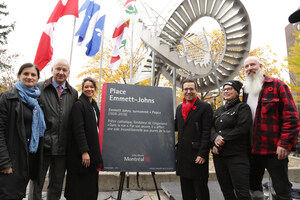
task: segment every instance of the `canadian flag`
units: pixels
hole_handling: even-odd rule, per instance
[[[73,15],[78,18],[78,0],[59,0],[59,1],[48,20],[45,28],[40,39],[40,41],[37,50],[34,62],[38,67],[41,70],[51,61],[53,53],[52,40],[53,42],[53,33],[55,25],[59,18],[65,15]]]

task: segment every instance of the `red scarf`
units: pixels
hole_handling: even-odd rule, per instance
[[[184,98],[183,97],[182,111],[182,115],[184,119],[185,122],[186,120],[186,119],[190,111],[194,105],[197,99],[197,95],[192,102],[188,103],[186,103],[186,99]],[[194,108],[193,109],[194,111]]]

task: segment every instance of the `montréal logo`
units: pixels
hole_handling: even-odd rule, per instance
[[[130,156],[124,156],[124,161],[127,162],[150,162],[151,160],[152,159],[148,156],[146,156],[139,154],[133,154]]]

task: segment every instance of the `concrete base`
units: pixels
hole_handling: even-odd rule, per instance
[[[136,173],[131,172],[130,174],[129,172],[129,189],[140,190],[155,190],[155,188],[152,176],[150,172],[148,174],[147,172],[143,173],[139,173],[139,185],[138,187]],[[100,172],[99,177],[99,190],[104,191],[116,191],[119,189],[120,179],[120,173],[114,172]],[[156,182],[157,182],[158,189],[162,189],[161,187],[161,183],[166,182],[179,182],[179,178],[180,177],[176,176],[175,172],[162,172],[158,173],[155,173]],[[300,168],[298,167],[296,168],[289,168],[289,177],[291,182],[300,183]],[[210,172],[209,179],[209,181],[217,181],[216,175],[215,172]],[[46,193],[48,184],[48,180],[46,178],[43,191]],[[266,171],[264,178],[268,178],[269,176],[268,172]],[[124,190],[127,189],[126,179],[124,185]]]
[[[152,176],[150,172],[140,172],[138,180],[139,184],[137,184],[137,173],[131,172],[129,174],[129,184],[127,188],[127,175],[125,178],[124,186],[124,190],[128,188],[136,190],[155,190],[155,188]],[[120,182],[120,172],[99,172],[99,190],[104,191],[118,191]],[[173,172],[156,172],[155,176],[158,188],[161,189],[161,183],[166,182],[179,182],[179,177]],[[289,168],[289,177],[290,181],[296,183],[300,183],[300,167],[295,167],[293,168]],[[209,181],[217,181],[216,175],[214,171],[210,171]],[[43,191],[45,192],[48,185],[48,179],[46,178]],[[269,176],[267,170],[263,178],[268,178]],[[300,158],[295,158],[298,159]]]
[[[138,182],[139,182],[139,186],[138,187],[136,173],[129,173],[129,183],[128,188],[136,190],[155,190],[155,187],[153,179],[151,174],[150,172],[148,173],[139,173],[139,177]],[[120,173],[108,172],[100,172],[99,182],[99,186],[102,191],[106,191],[117,190],[119,189],[120,179]],[[164,182],[178,182],[180,178],[176,176],[175,172],[171,172],[173,173],[155,173],[155,177],[157,184],[158,188],[161,189],[161,183]],[[124,186],[124,190],[127,189],[127,177],[126,175]]]
[[[138,187],[136,173],[129,173],[129,187],[130,189],[145,190],[155,190],[153,179],[150,172],[148,173],[139,173],[139,183],[140,187]],[[99,183],[100,190],[105,191],[118,190],[119,186],[120,178],[119,173],[109,172],[100,172]],[[176,176],[175,172],[167,172],[163,173],[155,173],[155,176],[158,188],[161,189],[161,183],[166,182],[179,182],[179,178],[180,177]],[[289,168],[289,178],[291,182],[300,183],[300,168],[298,167],[296,168]],[[209,177],[209,181],[217,181],[217,178],[215,172],[210,172]],[[264,177],[264,178],[268,178],[269,176],[268,172],[266,170]],[[125,179],[124,189],[126,189],[126,181]]]

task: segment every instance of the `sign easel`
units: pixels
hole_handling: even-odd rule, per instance
[[[171,88],[154,87],[146,86],[104,83],[102,91],[102,96],[100,116],[99,137],[104,166],[102,171],[116,171],[120,172],[120,184],[117,199],[121,199],[125,178],[126,172],[151,172],[156,191],[160,200],[159,192],[155,178],[155,172],[166,172],[175,171],[175,146],[174,121],[172,92]],[[129,176],[128,180],[127,189],[129,186]]]

